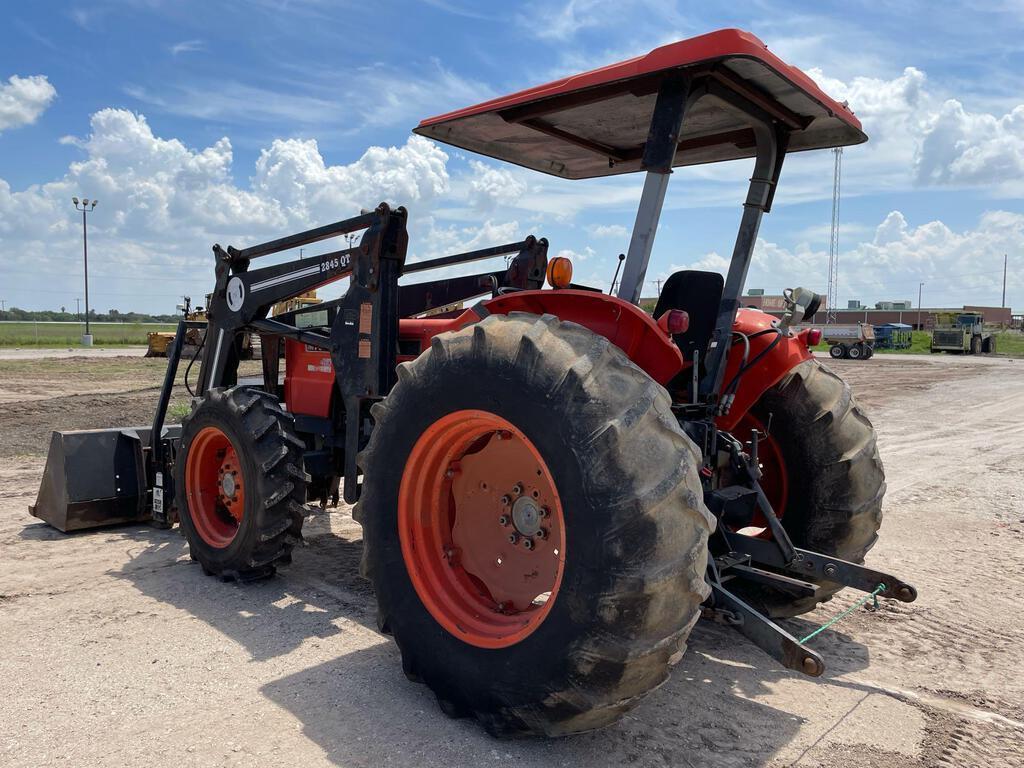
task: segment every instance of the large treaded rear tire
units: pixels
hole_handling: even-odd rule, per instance
[[[788,492],[782,523],[796,546],[860,563],[876,541],[882,518],[882,501],[886,487],[873,426],[852,395],[849,384],[813,358],[798,365],[756,402],[753,412],[764,424],[770,423],[771,437],[777,442],[788,471]],[[756,585],[744,585],[741,594],[774,617],[791,617],[811,611],[818,603],[829,600],[843,586],[827,582],[816,597],[796,599],[784,592]]]
[[[294,419],[271,394],[251,387],[237,386],[210,390],[194,405],[191,414],[183,420],[182,435],[175,470],[179,517],[193,559],[197,560],[206,572],[226,580],[249,581],[274,575],[276,564],[288,561],[293,547],[301,537],[306,489],[309,478],[303,468],[304,443],[294,433]],[[217,427],[229,438],[239,457],[246,492],[243,518],[235,537],[226,548],[213,547],[200,536],[193,521],[186,487],[185,472],[192,441],[203,427]]]
[[[372,581],[377,595],[380,627],[395,636],[407,676],[431,687],[446,714],[475,717],[494,735],[537,734],[560,736],[606,726],[667,679],[670,666],[677,662],[708,591],[705,579],[707,540],[714,521],[702,502],[698,450],[678,427],[667,392],[610,342],[579,325],[548,316],[514,313],[489,317],[470,328],[432,338],[431,348],[399,369],[399,382],[384,402],[374,406],[375,430],[359,461],[364,474],[363,492],[354,514],[364,529],[363,573]],[[545,619],[524,639],[500,649],[477,647],[444,630],[418,597],[402,554],[396,507],[407,458],[420,435],[443,415],[464,409],[482,409],[502,416],[531,439],[550,468],[565,510],[565,564],[562,584]]]

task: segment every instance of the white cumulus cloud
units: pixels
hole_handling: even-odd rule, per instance
[[[986,113],[970,112],[957,100],[948,100],[928,119],[916,164],[917,179],[924,184],[998,184],[1024,181],[1024,104],[999,117]]]
[[[383,201],[410,207],[411,258],[439,255],[520,239],[518,223],[495,216],[473,226],[457,227],[434,221],[439,200],[452,192],[448,155],[435,143],[414,135],[401,146],[371,147],[350,163],[331,164],[313,139],[278,139],[262,150],[246,182],[238,182],[231,142],[226,136],[201,149],[158,135],[144,115],[121,109],[105,109],[93,114],[87,136],[62,139],[83,152],[61,177],[16,191],[0,177],[0,263],[9,301],[15,296],[35,296],[34,305],[46,306],[75,297],[80,289],[81,228],[71,205],[72,195],[101,201],[89,218],[91,291],[101,304],[147,310],[169,310],[179,285],[187,282],[192,292],[208,288],[212,273],[209,249],[214,242],[242,246],[352,216]],[[521,193],[521,182],[481,162],[459,177],[459,195],[473,189],[497,202]],[[151,297],[168,296],[154,307]]]
[[[516,203],[527,191],[527,184],[507,167],[497,167],[472,159],[469,163],[473,173],[470,183],[471,202],[477,207],[486,210],[492,210],[501,205],[510,205]]]
[[[34,123],[56,97],[57,91],[44,75],[35,75],[27,77],[12,75],[5,84],[0,83],[0,132]]]
[[[1024,254],[1024,215],[1000,210],[990,211],[980,216],[976,226],[957,231],[937,219],[913,226],[899,210],[891,212],[877,225],[869,238],[840,251],[838,292],[841,306],[848,299],[859,299],[870,304],[880,300],[909,299],[916,302],[919,282],[925,282],[925,305],[959,306],[965,303],[1000,305],[1003,254]],[[827,288],[828,251],[802,243],[790,247],[759,237],[746,286],[765,289],[770,294],[781,293],[782,288],[800,285],[822,292]],[[663,279],[678,269],[701,269],[725,273],[730,262],[718,253],[712,252],[690,263],[672,266],[658,276]],[[1024,292],[1024,279],[1012,269],[1007,282],[1007,304],[1019,303]]]

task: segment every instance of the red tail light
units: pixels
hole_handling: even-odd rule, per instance
[[[822,336],[822,330],[819,328],[811,328],[806,335],[806,342],[808,347],[813,347],[820,343]]]
[[[658,326],[668,335],[672,335],[685,333],[689,327],[689,316],[687,312],[676,309],[672,309],[665,312],[657,321]]]

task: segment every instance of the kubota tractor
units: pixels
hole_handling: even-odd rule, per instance
[[[55,434],[34,514],[65,530],[128,520],[179,521],[193,557],[213,576],[243,580],[271,575],[300,539],[307,501],[337,499],[340,484],[364,532],[363,571],[375,588],[381,629],[398,642],[406,675],[431,687],[446,714],[477,717],[491,733],[569,734],[609,724],[665,680],[700,615],[730,624],[785,666],[815,677],[824,672],[823,658],[772,620],[807,612],[845,586],[908,602],[917,596],[910,584],[859,564],[877,539],[885,483],[874,432],[846,384],[809,353],[818,332],[792,330],[821,299],[797,288],[781,321],[739,305],[761,217],[770,210],[786,152],[852,145],[867,139],[854,115],[748,33],[728,29],[665,46],[644,56],[421,122],[417,134],[570,180],[644,171],[643,190],[617,297],[573,282],[568,261],[547,258],[547,241],[537,238],[427,261],[407,262],[406,209],[383,205],[359,216],[246,249],[214,247],[215,284],[191,414],[180,427],[163,425],[184,334],[178,332],[152,426]],[[672,167],[744,158],[755,160],[728,274],[682,270],[666,280],[652,318],[637,307]],[[270,318],[273,304],[345,277],[350,281],[343,297]],[[358,244],[309,258],[257,268],[257,258],[359,232]],[[403,276],[506,255],[505,269],[401,285]],[[245,333],[262,335],[263,383],[240,384],[236,370]],[[470,309],[425,316],[431,309],[461,302]],[[277,347],[285,344],[283,380]]]

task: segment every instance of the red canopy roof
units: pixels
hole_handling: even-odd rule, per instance
[[[859,121],[848,107],[830,98],[805,73],[774,56],[756,36],[739,30],[726,29],[663,46],[645,55],[421,121],[415,132],[442,142],[561,177],[576,179],[638,171],[659,83],[668,75],[679,72],[709,78],[790,127],[789,151],[851,145],[867,141]],[[748,117],[725,101],[710,94],[700,99],[686,115],[674,164],[680,166],[752,157],[755,151]]]

